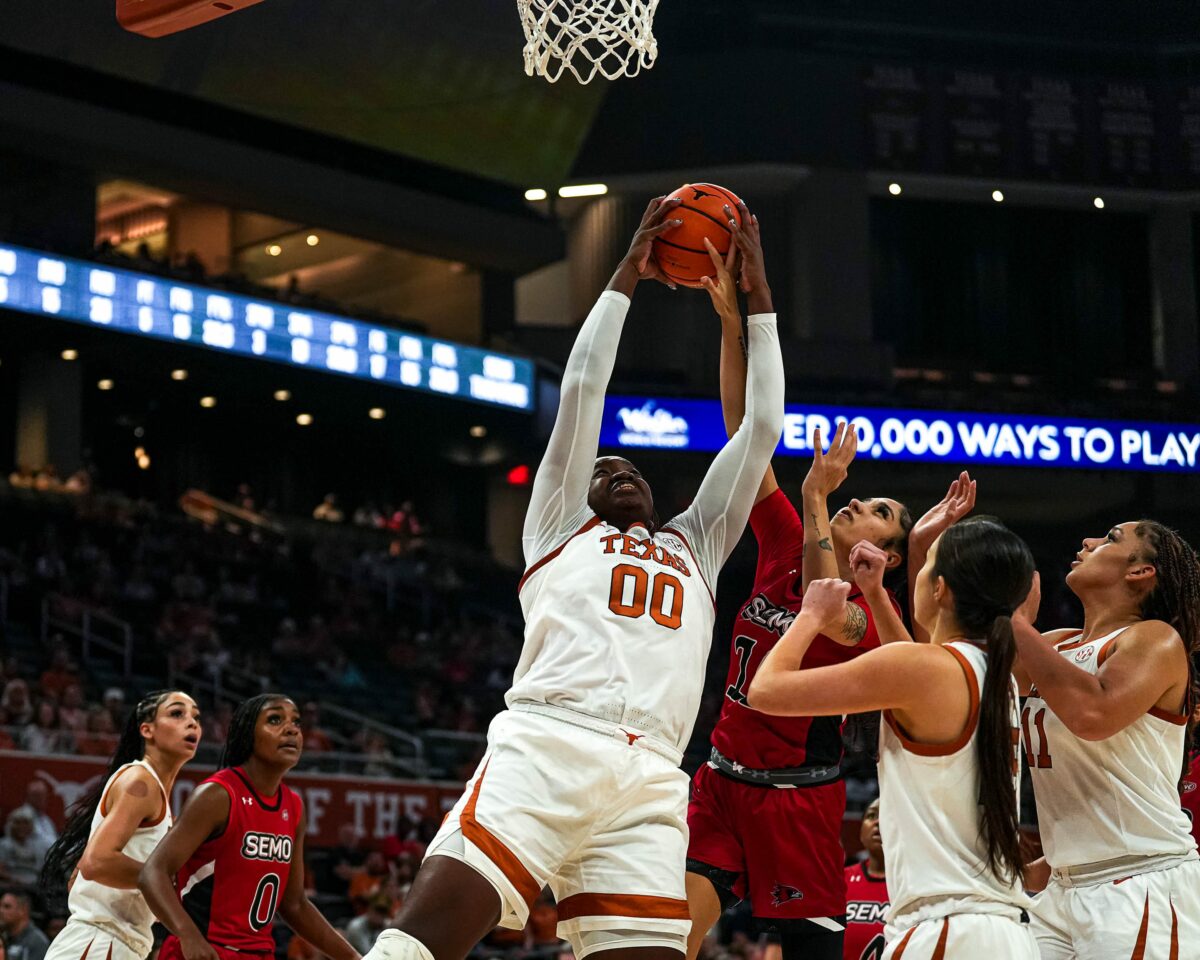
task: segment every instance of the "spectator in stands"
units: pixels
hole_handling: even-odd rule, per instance
[[[109,713],[113,731],[121,728],[126,714],[126,703],[124,691],[118,687],[110,687],[105,690],[103,697],[103,707]]]
[[[34,489],[39,491],[50,492],[60,490],[62,485],[57,469],[54,464],[46,464],[42,469],[38,471],[34,479]]]
[[[337,504],[337,496],[333,493],[328,493],[312,512],[313,519],[333,523],[342,523],[345,515]]]
[[[369,903],[366,912],[352,919],[346,927],[345,932],[346,939],[359,953],[365,955],[374,945],[379,933],[389,925],[392,915],[392,900],[386,896],[375,896]]]
[[[9,681],[5,686],[3,696],[0,700],[0,710],[4,711],[8,724],[14,727],[23,727],[34,719],[34,706],[30,697],[28,685],[23,679],[16,678]]]
[[[37,882],[38,875],[50,845],[34,835],[35,811],[26,804],[14,809],[7,818],[4,837],[0,839],[0,883],[11,884],[27,890],[32,890]]]
[[[72,742],[70,735],[61,729],[57,707],[51,699],[44,699],[39,701],[36,708],[34,721],[26,725],[21,733],[21,749],[31,753],[52,753],[67,752]]]
[[[32,489],[34,485],[35,475],[33,468],[26,464],[20,464],[9,476],[9,482],[11,486],[15,488]]]
[[[80,468],[70,475],[63,485],[63,491],[75,495],[83,496],[89,494],[92,488],[92,480],[90,472],[85,468]]]
[[[386,777],[393,776],[395,772],[393,761],[395,756],[388,746],[387,738],[381,732],[372,732],[366,738],[363,751],[366,762],[363,769],[364,775],[374,777]]]
[[[60,701],[66,688],[70,685],[79,683],[78,670],[72,661],[68,651],[63,643],[61,635],[56,635],[53,641],[53,652],[50,665],[41,675],[39,685],[43,696],[51,696]]]
[[[353,823],[345,822],[338,827],[338,845],[330,850],[327,860],[328,866],[325,888],[335,888],[340,885],[335,881],[340,881],[342,886],[347,886],[356,874],[362,870],[368,852],[363,843],[362,835]]]
[[[97,705],[89,709],[86,732],[75,737],[76,753],[85,756],[109,757],[113,752],[116,744],[116,728],[111,714],[105,707]]]
[[[381,890],[385,881],[389,878],[389,867],[381,851],[374,850],[368,853],[363,868],[352,876],[348,889],[347,894],[356,915],[365,912],[368,904]]]
[[[47,813],[49,797],[49,788],[47,783],[40,779],[34,779],[27,785],[25,796],[25,803],[34,813],[34,835],[47,843],[47,846],[52,845],[59,835],[53,820]]]
[[[301,727],[304,737],[304,745],[306,750],[312,752],[328,752],[335,748],[331,737],[320,725],[320,709],[318,703],[314,701],[307,701],[302,709]]]
[[[24,891],[9,891],[0,898],[0,927],[3,931],[6,960],[43,960],[49,945],[49,938],[31,922],[30,914],[31,900],[29,893]]]
[[[77,681],[66,686],[63,690],[58,711],[60,727],[65,731],[75,734],[80,734],[86,731],[88,718],[82,688]]]

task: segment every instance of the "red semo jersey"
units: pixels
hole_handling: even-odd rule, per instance
[[[881,960],[884,948],[884,918],[889,906],[889,901],[886,880],[868,876],[865,863],[859,863],[845,868],[847,905],[844,944],[844,960]]]
[[[218,836],[203,843],[181,869],[176,882],[183,905],[203,935],[213,945],[251,953],[274,953],[273,918],[290,876],[295,839],[304,809],[299,795],[282,783],[275,797],[262,798],[239,767],[221,769],[203,782],[219,784],[230,795],[230,810],[227,828]]]

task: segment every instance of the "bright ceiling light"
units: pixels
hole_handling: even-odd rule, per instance
[[[1105,202],[1102,197],[1096,196],[1093,200],[1093,204],[1095,208],[1100,209],[1105,209]]]
[[[483,425],[473,425],[469,431],[470,435],[475,438],[484,438],[487,434],[487,428]]]
[[[113,389],[114,385],[114,381],[106,378],[107,379],[101,379],[97,384],[98,389],[105,391],[109,391]]]
[[[282,247],[278,244],[273,243],[266,247],[266,253],[272,257],[277,257],[281,255],[282,251]]]
[[[320,243],[320,237],[315,234],[309,234],[306,239],[307,245],[315,247]]]
[[[558,195],[563,198],[572,198],[605,195],[608,191],[606,184],[585,184],[583,185],[573,185],[560,187],[558,191]]]
[[[547,191],[542,188],[533,188],[526,190],[524,196],[526,201],[542,201],[547,199]]]
[[[305,426],[311,425],[313,421],[312,415],[308,413],[302,413],[297,415],[296,422],[298,425]]]
[[[172,370],[170,376],[172,380],[179,381],[183,381],[187,379],[188,375],[188,371],[186,369],[179,368]]]
[[[380,420],[385,419],[386,413],[384,409],[380,407],[373,407],[368,411],[368,415],[371,419]]]
[[[291,399],[291,394],[289,390],[285,389],[279,389],[274,391],[273,396],[276,401],[285,402]]]
[[[78,350],[68,348],[63,350],[61,353],[61,358],[66,361],[72,361],[76,360],[78,356]]]
[[[997,189],[992,192],[991,196],[994,201],[999,203],[1004,201],[1005,197],[1002,191]]]
[[[902,188],[900,184],[896,182],[891,182],[888,187],[888,192],[893,196],[899,196],[902,192]]]
[[[203,396],[199,402],[201,407],[206,408],[213,408],[216,404],[216,398],[212,396]]]

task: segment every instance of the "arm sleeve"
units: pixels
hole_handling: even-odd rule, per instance
[[[717,575],[742,534],[764,474],[780,438],[783,424],[784,374],[775,314],[752,315],[748,321],[748,371],[745,413],[738,429],[714,459],[690,507],[671,523],[688,538],[706,582],[714,592]]]
[[[627,297],[615,291],[604,291],[579,331],[564,372],[558,412],[545,454],[535,476],[522,539],[526,563],[533,564],[577,529],[588,516],[587,493],[598,448],[604,398],[614,365],[625,316],[631,303]]]
[[[749,521],[758,543],[758,556],[755,578],[755,590],[759,589],[776,580],[782,573],[802,567],[804,548],[804,530],[802,521],[794,506],[782,489],[777,489],[754,506],[750,514]]]

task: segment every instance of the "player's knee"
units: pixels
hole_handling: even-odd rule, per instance
[[[586,957],[593,957],[603,952],[636,949],[650,949],[670,951],[685,955],[687,951],[687,936],[683,933],[671,933],[656,931],[632,930],[588,930],[575,932],[569,938],[576,960],[582,960]]]
[[[433,954],[418,939],[403,931],[396,929],[390,929],[382,931],[367,956],[375,960],[434,960]]]

